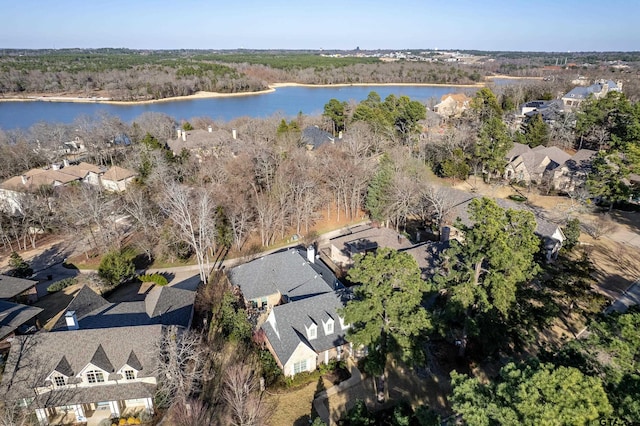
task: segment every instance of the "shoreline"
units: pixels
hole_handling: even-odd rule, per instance
[[[21,98],[17,97],[9,98],[0,98],[0,102],[59,102],[113,104],[118,105],[141,105],[168,102],[211,98],[248,96],[261,95],[275,92],[277,88],[288,87],[326,88],[331,87],[368,86],[408,86],[441,87],[479,88],[487,86],[488,80],[481,83],[467,84],[411,83],[349,83],[327,84],[313,84],[289,82],[281,83],[271,83],[268,89],[252,92],[228,93],[201,91],[191,95],[171,97],[159,99],[136,101],[120,101],[105,97],[90,97],[45,95],[39,96],[34,95]],[[511,79],[523,79],[527,80],[542,79],[542,77],[520,77],[496,75],[485,77],[486,80],[498,78]]]

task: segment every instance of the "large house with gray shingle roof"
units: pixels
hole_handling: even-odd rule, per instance
[[[263,342],[288,377],[303,371],[314,371],[318,365],[343,356],[344,351],[351,348],[345,339],[346,326],[336,311],[346,303],[346,297],[351,293],[344,289],[333,273],[316,255],[315,248],[311,246],[305,250],[298,248],[292,248],[268,255],[231,269],[228,275],[232,284],[240,289],[246,302],[256,308],[264,310],[267,314],[266,322],[258,325],[257,335],[262,337]]]
[[[153,412],[153,402],[157,381],[156,363],[159,358],[159,343],[162,335],[170,330],[175,334],[191,325],[195,292],[172,287],[154,287],[147,294],[145,300],[111,303],[86,286],[76,294],[50,332],[40,332],[33,335],[16,337],[12,343],[2,382],[5,392],[5,400],[34,410],[41,425],[65,423],[86,422],[89,417],[95,425],[103,418],[117,417],[139,411]]]
[[[246,302],[254,307],[267,309],[280,304],[334,291],[341,285],[331,270],[316,258],[314,247],[310,247],[305,251],[298,248],[292,248],[271,254],[238,266],[231,269],[228,275],[231,283],[240,288]]]
[[[347,289],[342,289],[274,307],[270,312],[265,323],[260,327],[265,337],[266,344],[286,376],[292,376],[301,372],[315,370],[321,363],[325,364],[334,359],[340,359],[352,353],[352,346],[346,339],[346,333],[348,326],[338,314],[338,310],[343,307],[349,299],[351,292]]]
[[[622,84],[620,81],[616,82],[609,80],[598,80],[592,85],[585,87],[576,87],[562,97],[562,101],[565,108],[569,110],[576,110],[582,102],[590,97],[598,99],[605,97],[610,92],[622,92]]]
[[[14,403],[35,411],[38,421],[41,425],[85,423],[89,418],[95,425],[102,419],[131,415],[143,411],[153,414],[153,399],[157,383],[158,343],[168,328],[161,325],[76,330],[61,332],[46,332],[16,337],[7,360],[1,386],[5,402]]]

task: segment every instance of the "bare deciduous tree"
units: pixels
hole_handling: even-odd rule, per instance
[[[202,400],[194,399],[188,400],[180,400],[175,402],[170,408],[167,416],[171,423],[171,425],[178,426],[209,426],[215,423],[215,417],[211,410]]]
[[[595,219],[589,223],[584,226],[588,234],[593,238],[597,240],[602,236],[613,232],[617,228],[616,224],[608,213],[600,215]]]
[[[159,379],[157,395],[161,405],[168,406],[177,401],[186,401],[195,393],[200,390],[204,379],[204,368],[207,358],[207,348],[203,343],[203,339],[201,335],[195,332],[172,326],[167,329],[162,338],[157,344],[160,356],[155,373]]]
[[[259,390],[257,381],[253,369],[244,364],[237,364],[230,367],[225,374],[223,396],[231,413],[229,423],[238,426],[255,426],[268,424],[270,413],[270,408],[265,401],[262,394]]]
[[[165,185],[165,196],[161,208],[174,225],[176,236],[182,241],[190,246],[194,253],[198,263],[201,282],[207,282],[210,266],[210,250],[215,250],[215,234],[216,230],[215,215],[215,205],[211,194],[207,188],[201,187],[192,189],[172,181]]]

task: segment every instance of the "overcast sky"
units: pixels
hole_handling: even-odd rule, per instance
[[[354,49],[357,45],[362,49],[399,49],[422,48],[537,51],[640,51],[640,0],[532,0],[341,0],[292,1],[276,0],[213,1],[196,0],[0,0],[2,15],[0,29],[0,48],[83,48],[116,47],[151,49],[193,48],[202,49]]]

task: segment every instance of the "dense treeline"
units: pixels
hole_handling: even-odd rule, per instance
[[[115,100],[145,100],[188,95],[200,91],[212,91],[225,93],[248,92],[265,89],[270,82],[293,82],[313,84],[370,83],[425,83],[458,84],[479,82],[483,76],[480,71],[455,65],[408,62],[394,63],[381,63],[377,58],[357,57],[328,57],[310,53],[272,55],[255,53],[213,54],[202,52],[142,52],[99,49],[95,51],[71,50],[21,54],[11,52],[0,57],[0,94],[5,97],[50,94],[109,97]]]

